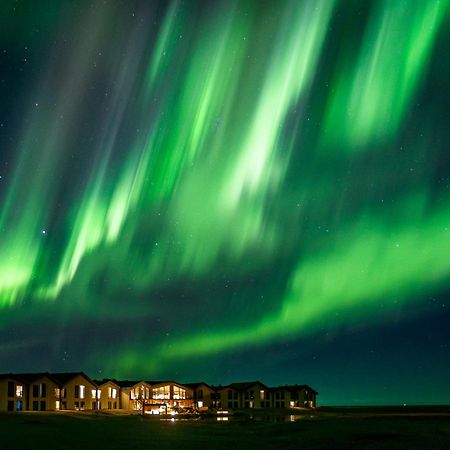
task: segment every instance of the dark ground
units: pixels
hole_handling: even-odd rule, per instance
[[[0,450],[60,449],[80,449],[84,450],[99,449],[191,449],[197,448],[210,449],[411,449],[450,449],[450,407],[422,407],[418,408],[321,408],[314,412],[296,412],[296,416],[276,414],[265,415],[261,412],[251,417],[247,414],[231,416],[228,422],[219,422],[214,419],[200,420],[164,420],[130,415],[79,413],[26,413],[0,414]]]

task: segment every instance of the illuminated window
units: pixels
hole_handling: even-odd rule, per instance
[[[198,406],[199,408],[203,407],[203,401],[198,401]]]
[[[112,397],[113,399],[117,398],[117,389],[113,388],[112,391]]]
[[[83,399],[85,398],[85,387],[84,385],[80,385],[80,398]]]
[[[101,390],[92,389],[92,397],[93,399],[98,398],[102,397],[101,396]]]
[[[170,399],[170,387],[171,386],[168,385],[159,387],[152,389],[152,398],[155,399]]]
[[[23,397],[23,386],[21,385],[16,385],[16,397]]]
[[[176,399],[185,399],[186,397],[186,393],[185,389],[181,388],[177,386],[174,386],[174,391],[173,398]]]
[[[60,402],[61,401],[57,400],[55,402],[55,408],[56,410],[60,410]]]
[[[265,399],[265,392],[264,390],[260,390],[260,398],[261,400]]]
[[[60,396],[60,389],[58,388],[54,388],[54,396],[57,398],[61,397]]]
[[[111,398],[111,394],[112,388],[110,387],[108,387],[108,398]]]

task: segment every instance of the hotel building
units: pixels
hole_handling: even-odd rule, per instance
[[[116,410],[154,414],[162,414],[174,411],[193,410],[204,411],[221,409],[234,410],[238,409],[287,408],[315,408],[318,392],[306,385],[292,385],[269,387],[259,381],[232,383],[226,386],[213,386],[203,382],[183,384],[173,381],[134,381],[110,379],[93,380],[81,371],[73,373],[42,373],[0,374],[0,411],[18,412],[23,411],[94,410]]]

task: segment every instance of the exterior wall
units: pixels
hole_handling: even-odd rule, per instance
[[[193,398],[194,406],[200,408],[210,408],[214,407],[213,403],[215,399],[213,394],[214,392],[207,384],[202,384],[193,389]]]
[[[269,407],[270,403],[268,399],[268,393],[269,395],[268,388],[258,383],[249,387],[241,392],[242,402],[242,408],[259,408],[266,407],[266,396],[267,398],[267,407]]]
[[[222,388],[221,391],[222,404],[222,408],[229,409],[237,409],[242,408],[242,399],[238,390],[230,388]]]
[[[17,411],[26,410],[27,400],[28,400],[27,395],[28,392],[26,384],[20,381],[13,378],[5,378],[0,380],[0,411]],[[8,392],[9,383],[11,383],[12,392]],[[8,395],[12,393],[12,396]]]
[[[113,410],[120,409],[121,396],[120,393],[120,387],[113,382],[109,381],[98,387],[97,392],[97,399],[92,401],[96,404],[94,409]]]
[[[132,409],[130,406],[130,388],[126,387],[120,389],[120,405],[121,409],[128,410]]]
[[[151,385],[146,382],[140,382],[132,386],[121,387],[112,380],[97,386],[82,374],[77,375],[60,388],[52,376],[43,375],[31,382],[33,374],[11,375],[6,374],[0,377],[0,411],[37,411],[65,409],[72,410],[86,410],[99,409],[108,410],[123,409],[129,411],[142,411],[144,401],[145,405],[144,410],[165,413],[179,408],[194,407],[205,410],[209,408],[222,409],[263,408],[291,408],[304,407],[315,408],[317,393],[307,385],[292,385],[269,389],[260,383],[251,384],[239,383],[225,387],[212,387],[202,383],[194,388],[173,382],[161,383]]]
[[[92,404],[93,400],[91,391],[98,388],[86,378],[81,375],[77,375],[64,385],[61,397],[61,409],[76,410],[92,410]],[[81,388],[76,393],[76,386],[84,386],[84,396]]]
[[[29,384],[29,395],[28,393],[29,400],[27,406],[27,410],[38,411],[52,411],[60,409],[60,390],[58,385],[48,377],[44,376],[35,380]]]
[[[290,392],[286,389],[276,389],[271,391],[271,407],[274,408],[285,408],[289,407],[289,403],[291,399],[290,394]]]

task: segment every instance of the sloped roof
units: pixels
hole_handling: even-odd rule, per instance
[[[213,387],[209,385],[205,382],[199,382],[195,383],[184,383],[183,386],[185,386],[189,387],[193,389],[196,389],[201,386],[206,386],[211,389],[213,389]]]
[[[93,380],[96,385],[100,387],[101,386],[107,383],[111,383],[119,387],[122,387],[118,384],[117,380],[113,379],[104,379],[100,380]]]
[[[88,380],[91,383],[95,385],[96,383],[83,372],[67,372],[63,373],[50,373],[49,375],[60,385],[64,385],[66,384],[74,378],[78,376],[81,376]]]
[[[266,385],[259,381],[252,381],[248,382],[244,382],[232,383],[225,387],[229,388],[242,391],[246,390],[256,385],[258,385],[262,386],[267,389],[269,388]]]
[[[308,389],[315,393],[315,394],[319,394],[318,392],[309,386],[307,385],[283,385],[285,386],[281,386],[270,388],[270,389],[274,391],[281,390],[286,390],[291,392],[295,392],[300,391],[304,389]]]

